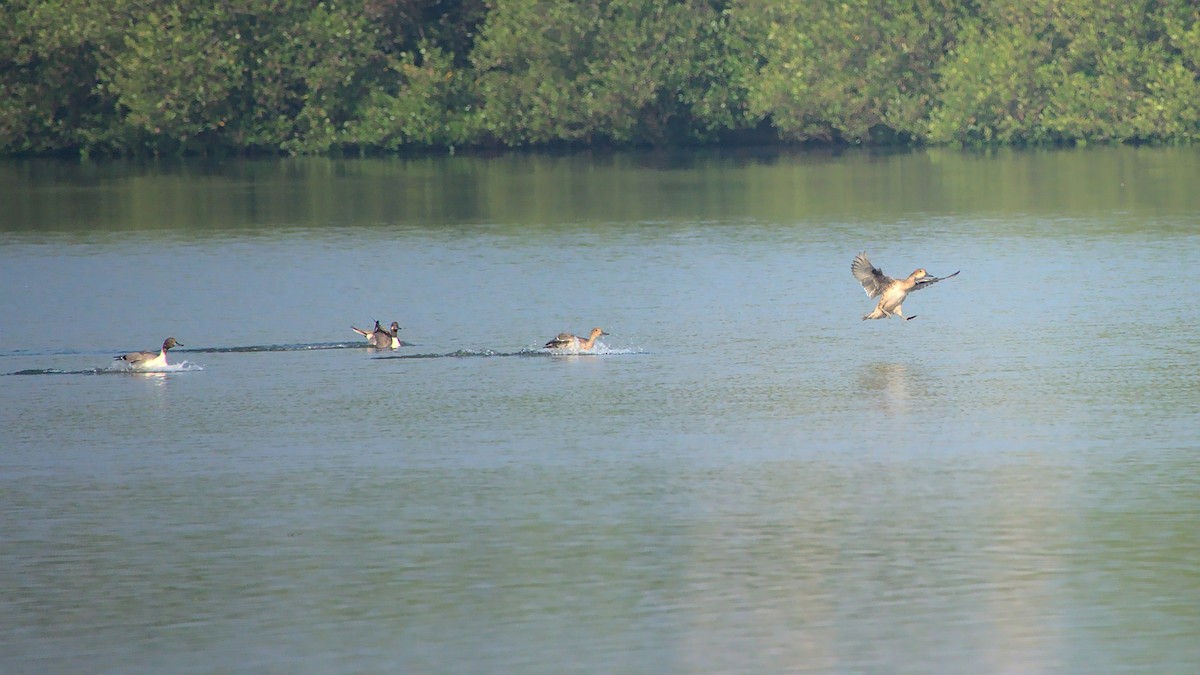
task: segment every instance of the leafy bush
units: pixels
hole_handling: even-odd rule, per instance
[[[958,45],[943,62],[938,108],[931,114],[930,137],[932,141],[974,144],[1029,144],[1102,141],[1194,140],[1200,132],[1200,118],[1197,114],[1197,60],[1192,52],[1198,10],[1182,2],[1136,5],[1078,0],[1037,0],[1033,3],[999,0],[986,6],[980,19],[969,22],[960,33]]]
[[[472,59],[479,76],[483,133],[507,145],[565,142],[659,143],[709,137],[715,130],[731,126],[737,119],[728,97],[720,31],[723,17],[708,3],[661,0],[499,0],[489,15]]]
[[[393,151],[409,146],[424,147],[440,146],[451,147],[472,142],[476,138],[477,114],[477,100],[469,72],[455,68],[451,56],[434,46],[424,45],[417,50],[423,62],[418,67],[412,54],[404,53],[389,62],[389,73],[394,81],[369,92],[355,120],[349,124],[344,142],[362,148],[378,148]]]
[[[753,49],[758,67],[747,76],[748,104],[752,114],[769,120],[784,138],[801,141],[850,142],[924,138],[935,84],[935,72],[959,21],[957,3],[934,0],[847,0],[840,2],[806,2],[739,0],[731,9],[737,34],[742,36],[741,43]]]
[[[491,145],[705,143],[744,138],[830,143],[1050,144],[1096,142],[1189,142],[1200,140],[1200,6],[1192,0],[1153,0],[1132,4],[1103,0],[840,0],[831,3],[782,0],[356,0],[9,0],[0,4],[0,154],[73,152],[111,154],[245,152],[300,153]]]
[[[102,3],[77,0],[50,2],[35,0],[11,0],[0,4],[0,153],[6,154],[59,152],[84,147],[112,135],[117,116],[113,100],[97,88],[97,71],[102,60],[119,48],[128,6],[124,0]]]

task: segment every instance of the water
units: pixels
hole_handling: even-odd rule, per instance
[[[1196,672],[1200,665],[1200,353],[1189,281],[1200,263],[1200,154],[1192,150],[1100,149],[982,156],[936,151],[894,155],[697,154],[79,165],[36,162],[0,163],[0,617],[0,670],[7,672]],[[859,320],[873,305],[849,274],[850,258],[863,249],[888,274],[963,272],[907,299],[908,322]],[[170,373],[111,373],[112,355],[157,346],[170,334],[187,346],[170,352]],[[600,355],[548,355],[539,347],[556,333],[608,330]],[[366,349],[349,325],[366,326],[398,320],[406,347],[385,354]]]

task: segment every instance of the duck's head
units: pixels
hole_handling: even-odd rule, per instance
[[[919,268],[913,272],[909,277],[914,280],[924,278],[928,276],[927,271],[923,268]]]
[[[393,335],[397,333],[401,328],[396,321],[393,321],[390,326],[390,329]]]
[[[597,327],[592,329],[590,334],[593,339],[600,336],[606,336],[610,334]]]
[[[177,346],[185,346],[180,343],[173,337],[168,337],[163,344],[163,350],[165,351]]]

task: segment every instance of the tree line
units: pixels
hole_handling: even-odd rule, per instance
[[[1200,139],[1200,4],[1190,0],[731,0],[6,0],[0,4],[0,154],[324,153],[495,146],[650,145],[769,142],[859,144],[1051,145],[1096,142],[1187,143]]]

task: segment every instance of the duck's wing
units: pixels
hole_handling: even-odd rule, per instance
[[[939,281],[953,277],[959,274],[960,270],[944,277],[937,277],[927,276],[916,281],[912,289],[913,291],[921,289],[938,282]]]
[[[370,337],[371,333],[353,326],[351,326],[352,330],[361,335],[368,338]]]
[[[574,337],[572,334],[566,333],[560,333],[560,334],[546,343],[544,348],[563,348],[569,346],[573,343]]]
[[[883,274],[881,270],[872,265],[864,252],[855,257],[851,265],[852,274],[861,284],[869,297],[874,298],[880,295],[887,286],[893,283],[893,279]]]
[[[389,348],[394,349],[401,345],[396,335],[388,330],[382,329],[374,333],[374,343],[377,348]]]
[[[158,357],[157,353],[142,351],[138,351],[116,356],[115,359],[125,361],[131,363],[135,363],[152,359]]]

